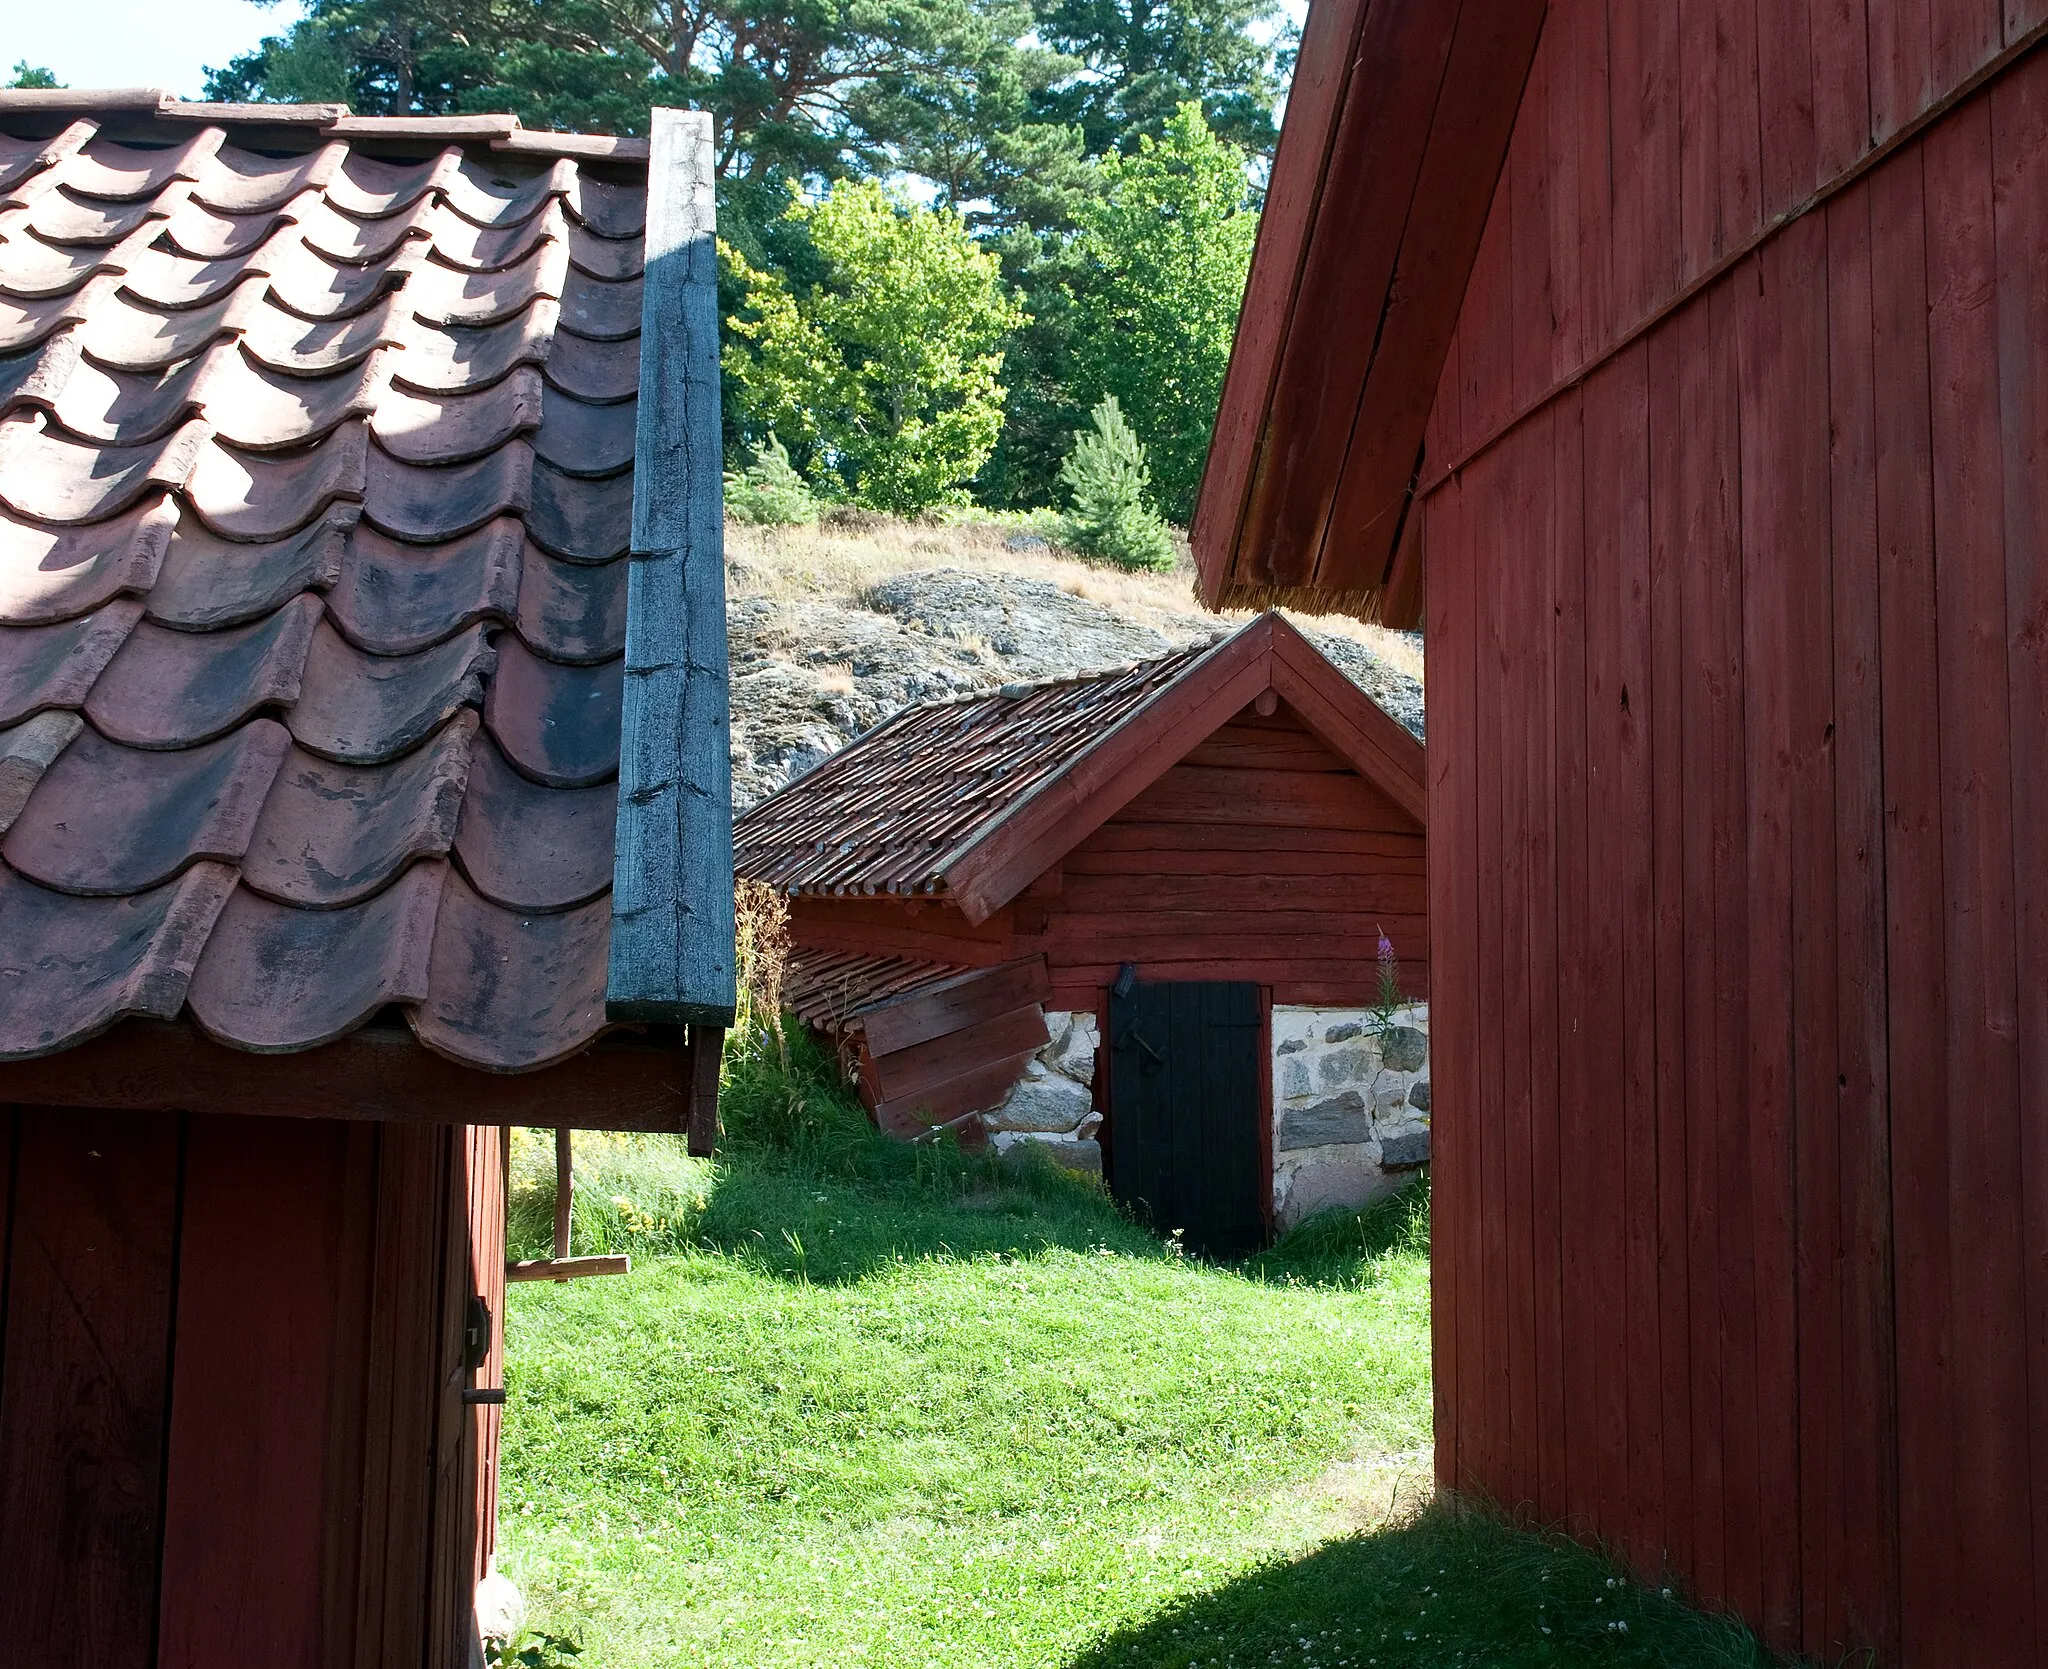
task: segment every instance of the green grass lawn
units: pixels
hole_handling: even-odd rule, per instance
[[[1622,1582],[1601,1560],[1475,1516],[1428,1507],[1427,1205],[1420,1190],[1361,1216],[1322,1220],[1252,1263],[1218,1268],[1189,1260],[1123,1219],[1095,1186],[1050,1170],[876,1142],[808,1062],[796,1087],[744,1074],[728,1093],[733,1140],[715,1165],[691,1161],[662,1139],[579,1138],[577,1251],[633,1249],[630,1277],[512,1289],[500,1561],[528,1596],[536,1627],[580,1643],[584,1666],[931,1666],[1606,1665],[1757,1665],[1767,1661],[1740,1631]],[[552,1203],[545,1146],[528,1142],[514,1167],[514,1255],[543,1252]]]

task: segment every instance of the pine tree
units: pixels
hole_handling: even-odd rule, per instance
[[[816,519],[817,501],[777,437],[771,433],[746,467],[739,473],[726,472],[724,483],[726,513],[738,521],[759,525],[782,526],[807,525]]]
[[[1127,568],[1162,569],[1173,567],[1175,551],[1170,532],[1148,501],[1149,474],[1143,446],[1123,416],[1114,395],[1106,395],[1092,412],[1092,428],[1076,431],[1072,450],[1059,477],[1070,493],[1071,510],[1065,525],[1065,540],[1080,551]]]

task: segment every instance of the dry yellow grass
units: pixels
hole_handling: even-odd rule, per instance
[[[1183,546],[1180,564],[1170,572],[1132,572],[1089,562],[1055,548],[1048,552],[1016,552],[1005,547],[1015,529],[993,524],[932,526],[879,518],[873,527],[765,528],[729,522],[725,530],[730,587],[734,596],[820,596],[854,601],[869,587],[894,575],[946,566],[1035,577],[1134,620],[1183,634],[1197,620],[1232,626],[1250,617],[1245,611],[1219,612],[1204,608],[1195,595],[1193,566]],[[1310,616],[1283,610],[1298,623],[1360,642],[1390,667],[1420,681],[1424,657],[1412,637],[1344,616]]]

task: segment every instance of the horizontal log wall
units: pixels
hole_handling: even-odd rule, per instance
[[[2033,27],[2035,6],[1835,4],[1603,5],[1555,4],[1432,429],[1431,457],[1471,460],[1426,492],[1434,953],[1437,1451],[1441,1479],[1590,1534],[1827,1662],[1859,1645],[1911,1666],[2038,1663],[2048,1635],[2048,608],[2041,473],[2048,442],[2048,57],[2028,55],[1631,339],[1635,321]]]
[[[1397,947],[1405,995],[1427,998],[1428,970],[1425,841],[1418,823],[1313,736],[1284,704],[1269,718],[1246,712],[1220,729],[1063,858],[1057,894],[1011,905],[1014,954],[1044,953],[1052,973],[1054,1007],[1091,1011],[1123,962],[1134,962],[1147,980],[1243,980],[1270,986],[1276,1003],[1362,1003],[1374,996],[1376,939],[1383,929]]]

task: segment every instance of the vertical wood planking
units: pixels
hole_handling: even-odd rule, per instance
[[[1717,965],[1719,846],[1725,812],[1719,797],[1736,693],[1729,667],[1717,653],[1716,606],[1734,558],[1728,519],[1734,513],[1730,429],[1734,415],[1717,398],[1707,299],[1679,314],[1664,330],[1673,347],[1675,423],[1688,443],[1678,450],[1671,519],[1677,528],[1679,609],[1686,625],[1677,705],[1684,772],[1683,930],[1686,952],[1683,1000],[1686,1047],[1687,1347],[1692,1364],[1690,1437],[1693,1506],[1691,1575],[1697,1598],[1712,1604],[1725,1599],[1722,1438],[1725,1360],[1721,1334],[1719,1154],[1727,1123],[1718,1081],[1718,1034],[1723,1008]]]
[[[614,1018],[666,1024],[731,1024],[735,1003],[728,669],[722,537],[722,462],[711,117],[705,113],[657,109],[652,118],[631,556],[629,562],[623,711],[607,1010]]]
[[[1618,0],[1607,8],[1611,109],[1608,119],[1612,168],[1613,334],[1635,327],[1676,290],[1679,280],[1681,244],[1680,207],[1673,184],[1678,174],[1681,133],[1677,89],[1679,74],[1679,19],[1671,0]]]
[[[1577,482],[1557,479],[1556,408],[1539,412],[1517,442],[1528,450],[1526,466],[1541,483],[1524,558],[1532,591],[1523,623],[1527,667],[1522,687],[1524,739],[1529,769],[1527,892],[1529,919],[1526,975],[1529,998],[1527,1070],[1531,1084],[1533,1358],[1538,1451],[1534,1465],[1536,1507],[1542,1523],[1558,1523],[1566,1506],[1564,1433],[1569,1406],[1564,1375],[1558,1021],[1558,920],[1557,760],[1555,675],[1556,557],[1562,498],[1576,491]]]
[[[1477,906],[1472,824],[1475,789],[1472,737],[1476,643],[1472,634],[1477,587],[1462,485],[1455,481],[1429,501],[1427,512],[1434,567],[1426,604],[1436,669],[1426,688],[1428,724],[1451,745],[1429,755],[1432,855],[1428,870],[1431,923],[1433,1022],[1471,1038],[1476,1020],[1474,946]],[[1449,1488],[1467,1488],[1470,1473],[1467,1435],[1477,1417],[1477,1344],[1484,1318],[1479,1312],[1476,1268],[1477,1222],[1472,1203],[1478,1152],[1476,1129],[1477,1087],[1471,1052],[1460,1048],[1445,1057],[1433,1109],[1433,1242],[1444,1247],[1432,1279],[1432,1348],[1437,1416],[1437,1480]]]
[[[9,1340],[0,1399],[0,1638],[31,1651],[37,1669],[148,1669],[156,1628],[165,1401],[170,1357],[181,1134],[177,1118],[30,1109],[21,1115],[6,1311]]]
[[[1529,819],[1531,763],[1526,718],[1530,703],[1526,624],[1537,601],[1534,577],[1548,555],[1540,511],[1547,481],[1524,432],[1501,452],[1504,478],[1499,495],[1506,514],[1491,586],[1499,667],[1498,732],[1501,893],[1500,1056],[1506,1258],[1503,1286],[1508,1362],[1510,1464],[1503,1473],[1507,1504],[1520,1515],[1533,1513],[1539,1491],[1535,1463],[1539,1450],[1535,1354],[1534,1218],[1529,979],[1530,845]]]
[[[1630,1313],[1626,1054],[1623,1037],[1623,907],[1616,881],[1625,866],[1625,839],[1614,814],[1621,794],[1622,547],[1636,516],[1629,455],[1642,441],[1641,421],[1630,422],[1632,384],[1625,362],[1609,362],[1587,381],[1585,392],[1585,704],[1589,887],[1586,900],[1588,986],[1584,1022],[1573,1034],[1586,1058],[1589,1142],[1581,1149],[1592,1181],[1589,1209],[1591,1269],[1586,1298],[1593,1306],[1591,1379],[1580,1393],[1591,1398],[1598,1532],[1611,1541],[1623,1541],[1630,1523]]]
[[[1762,168],[1761,203],[1766,220],[1783,213],[1804,200],[1820,184],[1811,9],[1816,0],[1771,0],[1756,6],[1758,88]]]
[[[1785,1228],[1791,1235],[1793,1300],[1778,1316],[1779,1375],[1797,1411],[1777,1429],[1792,1458],[1773,1505],[1781,1531],[1789,1593],[1785,1639],[1824,1637],[1829,1525],[1800,1511],[1805,1479],[1813,1478],[1823,1500],[1831,1493],[1841,1445],[1841,1301],[1839,1007],[1837,980],[1837,837],[1833,642],[1835,591],[1832,566],[1827,241],[1825,216],[1801,219],[1764,251],[1763,263],[1786,348],[1772,374],[1782,380],[1784,512],[1781,534],[1791,655],[1787,674],[1788,854],[1792,923],[1788,937],[1792,1000],[1789,1145],[1778,1195],[1789,1208]]]
[[[1650,719],[1652,714],[1649,429],[1646,343],[1638,342],[1614,362],[1616,524],[1613,613],[1616,636],[1611,712],[1614,775],[1605,818],[1618,840],[1609,888],[1619,906],[1615,1006],[1609,1013],[1620,1039],[1619,1105],[1624,1196],[1628,1487],[1623,1533],[1630,1561],[1645,1580],[1659,1575],[1663,1553],[1661,1323],[1658,1277],[1653,834]]]
[[[1690,1324],[1686,1018],[1685,765],[1683,726],[1683,569],[1687,554],[1682,459],[1699,437],[1684,428],[1680,399],[1686,373],[1680,357],[1698,340],[1668,326],[1653,333],[1646,343],[1649,504],[1649,608],[1651,621],[1648,734],[1652,825],[1648,835],[1652,892],[1651,965],[1644,976],[1653,1001],[1659,1416],[1663,1513],[1661,1548],[1673,1568],[1690,1572],[1695,1566],[1691,1329]]]
[[[1884,143],[1926,108],[1933,94],[1931,46],[1933,29],[1932,12],[1941,0],[1870,0],[1868,15],[1871,104],[1871,135],[1874,143]]]
[[[1720,254],[1739,247],[1759,229],[1764,221],[1762,126],[1763,114],[1759,92],[1758,14],[1769,0],[1716,0],[1717,20],[1714,42],[1716,77],[1718,160],[1716,175],[1719,203]]]
[[[1709,292],[1712,381],[1711,421],[1715,426],[1718,503],[1713,534],[1722,542],[1711,564],[1707,619],[1702,622],[1718,678],[1710,807],[1714,859],[1715,975],[1721,1008],[1716,1027],[1715,1105],[1726,1123],[1716,1139],[1720,1333],[1724,1588],[1728,1602],[1750,1617],[1761,1614],[1762,1570],[1758,1421],[1758,1277],[1751,1162],[1757,1137],[1751,1110],[1749,1004],[1751,909],[1748,856],[1750,818],[1747,708],[1752,696],[1744,633],[1747,599],[1742,527],[1746,492],[1738,292],[1754,273],[1738,272]]]
[[[1796,1623],[1796,1512],[1796,1303],[1792,1185],[1794,947],[1793,788],[1795,658],[1811,651],[1793,636],[1792,544],[1804,525],[1803,489],[1792,380],[1807,365],[1798,320],[1789,318],[1782,265],[1766,250],[1734,273],[1742,420],[1741,449],[1749,929],[1743,997],[1748,1009],[1749,1046],[1742,1113],[1754,1252],[1756,1523],[1761,1584],[1759,1618],[1772,1639],[1789,1639]]]
[[[2001,0],[1931,0],[1930,93],[1935,98],[1952,91],[1996,55],[2005,40]]]
[[[1817,180],[1833,180],[1871,147],[1871,71],[1867,0],[1809,0],[1809,42],[1812,66],[1812,106]]]
[[[1838,1186],[1842,1256],[1839,1403],[1829,1410],[1802,1373],[1802,1419],[1834,1444],[1835,1470],[1822,1498],[1805,1502],[1826,1533],[1824,1637],[1808,1650],[1832,1656],[1863,1640],[1895,1653],[1897,1636],[1896,1457],[1892,1437],[1896,1415],[1893,1336],[1885,990],[1884,800],[1880,637],[1871,224],[1869,190],[1859,186],[1827,210],[1834,676],[1838,1007]]]
[[[1557,1039],[1588,1036],[1594,1020],[1587,907],[1593,882],[1588,860],[1589,800],[1586,712],[1586,575],[1583,557],[1586,529],[1584,389],[1567,392],[1556,405],[1554,466],[1557,500],[1552,572],[1554,745],[1556,751]],[[1576,1534],[1590,1529],[1600,1481],[1597,1430],[1582,1414],[1592,1403],[1598,1345],[1594,1218],[1596,1179],[1580,1157],[1600,1136],[1591,1108],[1592,1080],[1585,1049],[1558,1048],[1560,1150],[1574,1159],[1559,1166],[1563,1376],[1567,1403],[1575,1412],[1563,1435],[1564,1523]]]
[[[1549,246],[1545,257],[1552,314],[1550,381],[1553,385],[1583,363],[1587,339],[1582,261],[1597,253],[1587,247],[1580,235],[1580,182],[1585,138],[1577,124],[1584,7],[1570,7],[1555,9],[1546,22],[1536,61],[1543,74],[1544,99],[1541,107],[1532,107],[1541,118],[1541,143],[1547,192]]]
[[[1717,44],[1719,0],[1677,0],[1680,72],[1678,87],[1679,156],[1676,182],[1682,269],[1689,279],[1709,269],[1726,248],[1720,187],[1721,117]]]
[[[326,1121],[213,1117],[191,1120],[179,1256],[175,1354],[166,1467],[160,1669],[200,1669],[225,1663],[317,1664],[324,1640],[323,1577],[328,1525],[345,1503],[329,1497],[326,1454],[336,1362],[335,1316],[342,1302],[342,1267],[346,1126]]]
[[[2042,486],[2048,465],[2048,182],[2048,75],[2038,57],[1993,92],[2000,392],[2007,606],[2007,670],[2012,732],[2011,783],[2014,851],[2018,855],[2048,853],[2048,630],[2047,496]],[[2023,1256],[2028,1354],[2029,1430],[2037,1436],[2030,1458],[2035,1619],[2048,1618],[2048,1457],[2037,1438],[2048,1431],[2048,1164],[2048,867],[2020,856],[2014,865],[2017,969]]]
[[[1497,450],[1477,462],[1467,474],[1467,488],[1477,509],[1474,545],[1484,627],[1477,664],[1475,750],[1478,761],[1476,835],[1478,1003],[1474,1039],[1478,1070],[1479,1212],[1476,1228],[1480,1241],[1482,1306],[1486,1321],[1481,1340],[1482,1364],[1479,1378],[1478,1471],[1489,1494],[1512,1511],[1515,1493],[1508,1286],[1511,1245],[1507,1216],[1506,1093],[1504,1082],[1504,890],[1500,779],[1504,698],[1500,595],[1513,509],[1504,478],[1505,450]]]
[[[1932,131],[1925,142],[1928,307],[1945,912],[1950,1073],[1946,1100],[1953,1263],[1950,1294],[1959,1362],[1955,1426],[1969,1438],[1957,1448],[1960,1642],[1966,1655],[1991,1657],[2034,1634],[2024,1304],[2013,1281],[1986,1278],[1988,1271],[2019,1268],[2023,1243],[2016,1178],[2019,1164],[2010,725],[2006,669],[2006,614],[1989,101],[1977,100]]]
[[[1943,948],[1941,762],[1936,616],[1922,153],[1915,147],[1872,175],[1873,354],[1882,695],[1892,1205],[1898,1362],[1899,1556],[1901,1568],[1918,1574],[1900,1589],[1900,1645],[1905,1661],[1956,1661],[1954,1601],[1957,1581],[1954,1379],[1957,1367],[1949,1298],[1948,1150],[1940,1119],[1948,1098],[1947,995]]]
[[[430,1639],[434,1467],[451,1132],[445,1127],[385,1125],[380,1130],[375,1182],[376,1212],[364,1395],[363,1544],[359,1582],[358,1661],[362,1668],[418,1659],[420,1642]]]
[[[1530,71],[1523,108],[1534,118],[1518,121],[1503,174],[1503,194],[1509,201],[1512,284],[1512,396],[1518,411],[1538,399],[1551,384],[1557,304],[1549,266],[1552,237],[1547,145],[1548,129],[1541,117],[1549,105],[1548,78],[1552,55],[1540,46]]]

